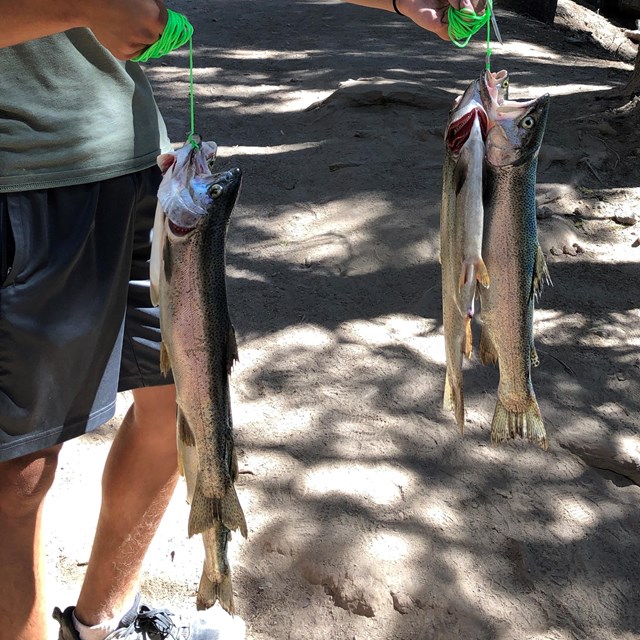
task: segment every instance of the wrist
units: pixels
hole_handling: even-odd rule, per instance
[[[412,9],[412,0],[392,0],[393,10],[398,14],[407,17],[410,13]]]

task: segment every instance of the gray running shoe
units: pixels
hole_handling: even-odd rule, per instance
[[[145,606],[139,606],[139,595],[134,606],[122,619],[117,629],[108,635],[105,640],[245,640],[245,624],[239,617],[233,618],[221,610],[210,610],[187,622],[180,620],[176,616],[165,609],[151,609]],[[73,622],[72,614],[75,607],[69,607],[62,611],[57,607],[53,610],[53,616],[60,624],[59,640],[81,640]]]

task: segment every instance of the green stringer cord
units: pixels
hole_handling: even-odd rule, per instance
[[[194,28],[185,16],[167,8],[168,17],[166,26],[159,40],[154,43],[146,49],[137,57],[132,60],[136,62],[146,62],[152,58],[159,58],[181,47],[188,42],[189,46],[190,113],[190,130],[187,140],[194,148],[199,148],[199,143],[194,138],[195,130],[194,84],[193,79],[193,52],[192,39]]]
[[[460,48],[466,47],[469,43],[472,37],[486,25],[487,29],[487,71],[490,67],[491,45],[491,26],[492,0],[487,0],[487,4],[483,13],[479,15],[472,9],[464,9],[458,10],[450,6],[448,10],[448,34],[451,41],[454,45]]]

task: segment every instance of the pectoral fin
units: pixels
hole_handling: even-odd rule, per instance
[[[542,292],[544,285],[553,285],[543,252],[539,244],[538,243],[534,267],[534,272],[532,284],[532,295],[536,300]]]

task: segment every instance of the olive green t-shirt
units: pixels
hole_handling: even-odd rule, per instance
[[[30,190],[84,183],[107,179],[147,168],[154,164],[159,153],[170,149],[165,127],[157,107],[147,78],[138,64],[116,60],[87,29],[74,29],[0,50],[0,192]]]

